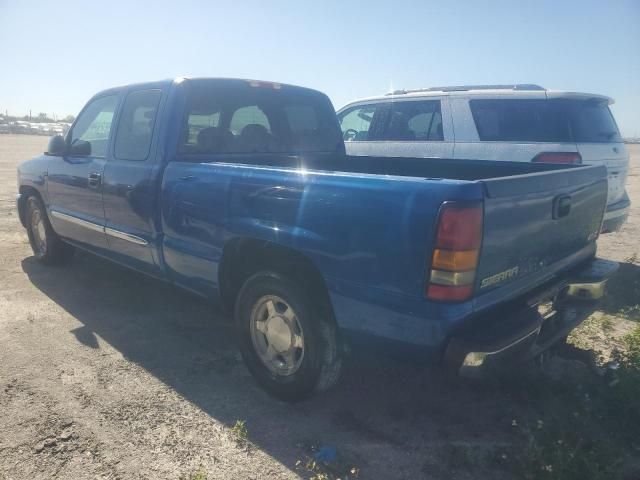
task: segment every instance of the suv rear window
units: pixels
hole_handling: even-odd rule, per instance
[[[615,142],[621,141],[617,127],[606,102],[593,100],[546,99],[478,99],[469,102],[480,140],[485,141],[503,141],[568,143]]]
[[[180,151],[184,153],[216,154],[243,153],[288,153],[333,152],[342,148],[342,141],[334,110],[328,98],[321,93],[293,87],[256,82],[257,86],[249,81],[220,81],[196,80],[189,83],[187,98],[187,111],[183,121],[183,133]]]

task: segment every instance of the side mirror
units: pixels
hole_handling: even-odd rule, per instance
[[[63,136],[59,135],[56,135],[50,138],[46,153],[49,155],[57,156],[61,156],[65,155],[67,149],[65,140]]]
[[[69,155],[74,156],[87,156],[91,155],[91,143],[87,141],[76,139],[71,145],[69,151]]]

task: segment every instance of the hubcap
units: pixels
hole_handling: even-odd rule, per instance
[[[292,375],[300,368],[304,354],[304,337],[300,323],[292,307],[280,297],[273,295],[268,295],[259,299],[254,306],[251,313],[251,337],[254,348],[263,364],[274,374],[282,376]]]
[[[39,209],[34,209],[32,213],[31,222],[34,248],[38,255],[44,255],[46,251],[46,232],[44,222],[41,213]]]

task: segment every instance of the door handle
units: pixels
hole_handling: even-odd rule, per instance
[[[100,185],[101,183],[101,175],[96,173],[89,173],[88,178],[88,185],[91,187],[96,187]]]

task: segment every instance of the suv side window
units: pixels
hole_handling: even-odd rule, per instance
[[[105,157],[108,145],[109,136],[113,120],[114,113],[118,103],[118,95],[108,95],[96,99],[90,102],[80,114],[69,135],[70,156],[79,156]]]
[[[347,110],[339,116],[339,121],[343,136],[344,141],[361,141],[370,140],[369,136],[369,132],[377,105],[367,105],[363,106],[357,106]]]
[[[118,124],[114,149],[115,158],[123,160],[144,161],[148,157],[158,108],[162,93],[159,89],[133,91],[127,95]]]
[[[468,101],[470,106],[480,141],[547,142],[572,142],[571,126],[568,121],[566,111],[566,102],[542,99],[476,99]]]
[[[435,99],[427,101],[400,101],[353,107],[342,113],[339,117],[344,140],[349,141],[444,141],[440,101]]]
[[[386,123],[380,140],[395,141],[440,141],[444,140],[443,133],[440,100],[430,100],[428,101],[406,101],[394,102],[389,104],[389,117]]]

